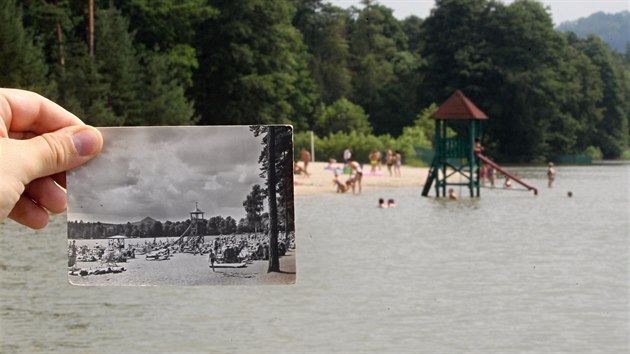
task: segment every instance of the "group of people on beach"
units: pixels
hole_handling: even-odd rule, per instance
[[[330,159],[326,169],[334,172],[333,184],[335,185],[337,193],[344,193],[351,189],[353,194],[362,193],[362,180],[364,173],[363,165],[353,159],[351,147],[346,147],[343,153],[344,164],[342,168],[338,167],[336,159]],[[399,151],[393,152],[390,148],[386,148],[385,163],[389,172],[390,176],[401,176],[400,167],[402,163],[402,156]],[[380,171],[383,162],[382,153],[377,149],[373,149],[368,157],[371,168],[370,174],[377,175],[377,170]],[[339,175],[343,173],[349,173],[349,178],[345,181],[341,181]]]
[[[333,183],[336,187],[336,193],[344,193],[351,189],[354,195],[358,191],[359,195],[362,191],[362,187],[363,169],[361,165],[356,161],[351,160],[353,159],[348,159],[344,167],[344,171],[347,167],[350,173],[348,178],[344,183],[340,179],[340,174],[335,167],[331,168],[334,173]],[[335,163],[331,160],[330,165]]]
[[[399,177],[401,176],[402,154],[397,149],[394,153],[388,146],[385,151],[385,164],[389,173],[389,176],[394,176]],[[370,161],[371,171],[373,175],[377,173],[377,169],[380,172],[382,167],[383,161],[383,154],[377,149],[373,149],[368,156],[368,160]],[[351,150],[347,146],[346,151],[351,155]],[[344,157],[345,159],[346,152],[344,152]]]

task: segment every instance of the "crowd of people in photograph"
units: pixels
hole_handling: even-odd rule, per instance
[[[125,244],[115,239],[107,239],[107,246],[97,243],[92,247],[85,245],[78,247],[75,240],[70,241],[68,245],[69,266],[73,266],[77,262],[102,262],[106,261],[117,262],[124,262],[139,255],[144,255],[146,260],[168,260],[178,253],[187,253],[195,255],[209,255],[216,263],[236,263],[269,259],[269,237],[265,234],[243,234],[241,235],[223,235],[209,238],[201,236],[196,238],[182,239],[149,239],[139,242]],[[284,256],[289,249],[295,248],[294,235],[278,241],[279,256]]]

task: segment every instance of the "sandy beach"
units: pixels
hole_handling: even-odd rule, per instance
[[[428,172],[428,168],[418,168],[405,166],[401,166],[401,177],[389,176],[386,166],[382,166],[380,172],[377,169],[377,175],[371,175],[369,165],[364,165],[364,171],[366,172],[363,177],[362,186],[363,191],[403,187],[420,187],[424,185]],[[322,162],[311,162],[308,166],[309,177],[302,175],[295,175],[295,196],[328,193],[336,193],[336,188],[333,182],[334,175],[332,171],[327,169],[328,163]],[[341,175],[340,179],[343,183],[348,179],[348,175]],[[337,166],[343,166],[343,163],[338,163]],[[299,165],[304,166],[300,161]]]
[[[216,268],[214,272],[208,267],[208,255],[194,255],[186,253],[176,253],[170,260],[162,261],[147,261],[142,254],[125,262],[121,262],[116,265],[126,268],[126,271],[116,274],[107,274],[83,276],[69,276],[70,283],[77,285],[183,285],[191,286],[202,285],[244,285],[291,284],[295,283],[296,266],[295,249],[290,249],[285,256],[280,257],[280,272],[267,273],[268,261],[263,260],[250,262],[246,267],[233,269]],[[99,262],[77,262],[77,268],[88,269],[101,267]]]

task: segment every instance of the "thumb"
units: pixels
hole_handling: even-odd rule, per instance
[[[27,184],[36,179],[68,170],[78,166],[88,161],[99,153],[103,145],[103,139],[101,133],[93,127],[84,125],[77,125],[64,128],[50,133],[46,133],[27,140],[14,141],[18,144],[19,153],[14,165],[23,183]]]

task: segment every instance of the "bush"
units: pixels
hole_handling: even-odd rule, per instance
[[[327,161],[332,158],[338,161],[343,161],[343,151],[349,146],[351,150],[353,159],[361,163],[369,163],[369,153],[374,149],[381,151],[385,156],[385,149],[389,147],[393,151],[399,150],[403,157],[403,164],[409,158],[413,158],[415,155],[414,145],[411,138],[403,135],[397,139],[389,135],[385,135],[377,136],[373,135],[359,134],[355,132],[345,133],[337,132],[339,133],[331,133],[327,136],[323,138],[315,137],[315,158],[319,161]],[[302,146],[310,150],[310,132],[299,132],[294,135],[295,158],[298,157],[299,150]]]
[[[322,106],[319,110],[318,116],[315,123],[315,132],[321,136],[325,136],[331,133],[340,132],[345,132],[347,133],[356,132],[360,134],[369,134],[373,131],[369,122],[368,117],[361,106],[355,104],[343,98],[338,100],[331,105],[326,107]]]
[[[584,154],[588,156],[589,156],[594,160],[599,160],[603,159],[603,154],[599,147],[591,146],[589,146],[585,149]]]
[[[351,150],[353,159],[361,163],[369,163],[369,154],[374,149],[380,150],[385,157],[385,151],[388,147],[393,151],[400,151],[403,158],[403,163],[415,166],[425,166],[423,162],[415,158],[416,154],[414,147],[422,147],[430,150],[432,146],[434,127],[434,121],[429,117],[438,109],[437,105],[433,104],[418,115],[413,126],[405,127],[401,136],[395,138],[388,134],[377,136],[363,132],[352,131],[348,132],[338,131],[329,133],[322,137],[314,136],[315,150],[315,160],[320,161],[327,161],[332,158],[343,162],[343,151],[349,146]],[[298,158],[300,148],[304,147],[310,150],[311,142],[311,132],[296,132],[294,138],[295,157]]]

